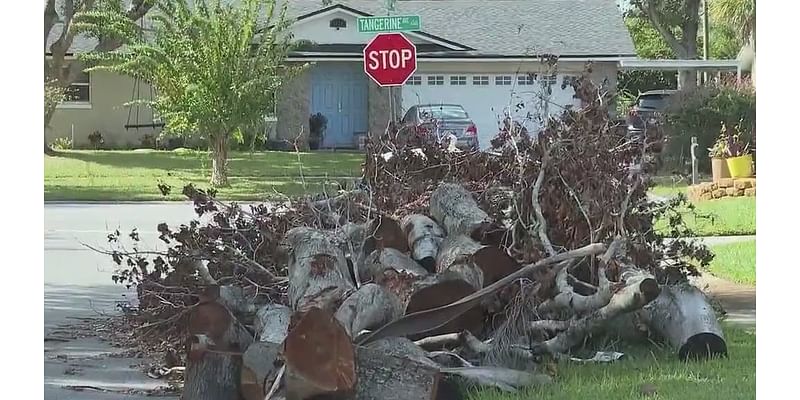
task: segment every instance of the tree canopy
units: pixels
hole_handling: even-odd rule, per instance
[[[79,22],[81,29],[97,37],[113,35],[125,37],[125,47],[115,52],[91,52],[80,57],[94,69],[104,69],[139,78],[151,84],[158,92],[153,100],[145,100],[164,120],[166,134],[198,135],[209,140],[213,154],[212,185],[227,185],[227,160],[228,140],[235,131],[253,124],[273,109],[275,93],[285,78],[298,69],[283,64],[292,46],[292,38],[287,29],[290,23],[286,16],[286,4],[279,8],[274,0],[243,0],[237,5],[225,4],[217,0],[161,0],[156,5],[143,35],[134,23],[115,10],[96,10],[81,14]]]

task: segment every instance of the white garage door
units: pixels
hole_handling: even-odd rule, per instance
[[[537,77],[526,75],[498,74],[473,75],[469,74],[422,74],[411,77],[402,89],[403,107],[404,111],[414,105],[423,104],[461,104],[477,126],[481,149],[489,148],[491,139],[499,132],[499,125],[504,115],[510,114],[515,120],[523,121],[530,132],[538,132],[539,122],[546,115],[556,115],[561,113],[565,105],[578,105],[578,100],[573,98],[574,91],[571,86],[561,89],[564,75]]]

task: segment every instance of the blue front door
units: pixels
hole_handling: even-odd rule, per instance
[[[322,113],[327,119],[327,127],[322,146],[328,148],[350,148],[355,147],[354,133],[367,131],[367,99],[368,93],[367,78],[359,63],[348,63],[322,62],[312,67],[311,114]]]

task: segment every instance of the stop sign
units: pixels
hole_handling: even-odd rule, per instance
[[[373,80],[381,86],[401,86],[417,69],[416,46],[401,33],[379,33],[364,47],[364,70]]]

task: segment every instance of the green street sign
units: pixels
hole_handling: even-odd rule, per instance
[[[421,29],[421,20],[419,16],[374,16],[372,17],[360,17],[357,19],[359,32],[364,33],[394,32],[409,31],[416,31]]]

